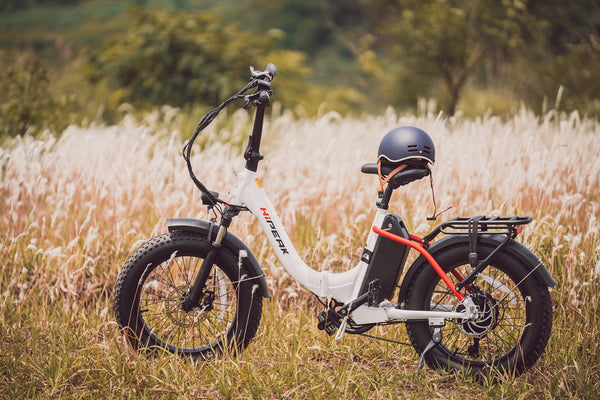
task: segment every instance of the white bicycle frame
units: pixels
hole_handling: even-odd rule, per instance
[[[339,273],[333,273],[326,271],[317,271],[310,267],[300,258],[279,217],[255,172],[247,169],[237,175],[239,180],[235,189],[230,192],[232,205],[246,206],[259,222],[279,260],[287,272],[298,282],[317,296],[329,299],[334,299],[343,303],[349,303],[358,297],[369,264],[361,260],[355,267],[347,271]],[[369,306],[365,304],[354,310],[349,310],[353,321],[358,324],[382,323],[391,320],[403,320],[426,319],[432,320],[465,319],[474,318],[475,306],[467,303],[464,312],[445,311],[443,306],[439,306],[434,310],[404,310],[390,304],[381,304],[377,306]],[[380,228],[387,213],[378,207],[372,226]],[[373,252],[378,236],[371,228],[366,245],[366,249]],[[467,298],[466,303],[472,302]]]

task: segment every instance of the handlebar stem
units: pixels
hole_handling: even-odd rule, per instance
[[[252,133],[250,137],[243,157],[247,160],[246,164],[246,168],[251,171],[256,172],[257,170],[259,161],[265,158],[260,153],[260,145],[262,137],[262,133],[265,109],[268,105],[263,103],[258,103],[257,106]]]

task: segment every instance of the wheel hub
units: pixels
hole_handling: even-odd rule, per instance
[[[483,337],[497,325],[499,313],[500,314],[499,305],[491,295],[483,293],[479,293],[470,296],[470,297],[477,309],[477,318],[472,320],[467,320],[463,322],[459,323],[460,330],[470,337],[479,338]],[[456,311],[461,312],[467,308],[462,304],[458,304]]]
[[[186,301],[188,300],[188,293],[182,296],[178,295],[181,290],[175,290],[165,303],[164,313],[174,325],[184,328],[189,328],[206,318],[208,313],[212,309],[212,305],[214,298],[213,292],[207,292],[200,304],[190,307]]]
[[[204,290],[201,299],[195,304],[190,300],[190,290],[188,289],[185,294],[181,296],[180,303],[180,307],[182,311],[189,312],[200,307],[204,310],[210,311],[213,307],[214,298],[214,291]]]

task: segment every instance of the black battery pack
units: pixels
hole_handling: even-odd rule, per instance
[[[381,294],[381,300],[386,299],[391,300],[398,282],[403,270],[410,248],[407,246],[379,235],[372,254],[363,254],[363,261],[369,258],[367,271],[361,289],[360,294],[366,293],[369,289],[369,283],[378,279],[382,289]],[[400,217],[395,214],[387,214],[381,227],[389,232],[407,239],[411,239],[409,233]]]

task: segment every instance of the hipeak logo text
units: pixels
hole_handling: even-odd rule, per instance
[[[289,253],[285,245],[285,244],[281,238],[279,233],[277,230],[275,225],[267,211],[266,208],[260,208],[263,214],[263,216],[265,220],[269,226],[272,234],[275,239],[275,240],[283,254],[289,254]]]

